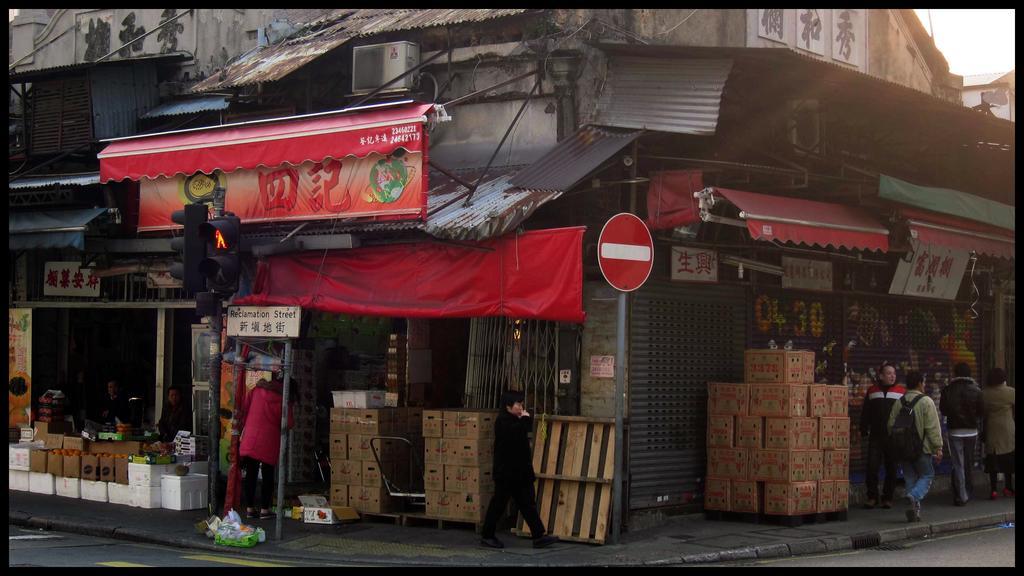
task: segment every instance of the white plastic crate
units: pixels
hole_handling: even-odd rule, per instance
[[[129,486],[131,493],[130,505],[136,507],[149,509],[161,507],[161,486],[139,486]]]
[[[29,448],[20,446],[16,444],[9,444],[9,470],[28,471],[30,470],[29,463]]]
[[[201,474],[190,474],[186,476],[166,475],[162,477],[161,484],[160,505],[164,508],[174,510],[188,510],[203,509],[207,508],[208,484],[208,476]]]
[[[161,476],[173,473],[176,464],[145,464],[129,463],[128,468],[128,479],[129,485],[134,486],[154,487],[159,488],[160,484]]]
[[[83,480],[81,482],[81,499],[100,502],[108,502],[108,482]]]
[[[132,487],[129,485],[112,483],[108,483],[108,502],[112,504],[124,505],[128,506],[132,505]]]
[[[59,477],[56,480],[56,484],[55,488],[57,496],[60,496],[72,498],[81,498],[81,480],[77,478]]]
[[[29,491],[29,472],[18,470],[9,470],[9,490],[25,491]]]
[[[43,473],[29,472],[29,492],[50,495],[55,495],[55,478],[53,474]]]

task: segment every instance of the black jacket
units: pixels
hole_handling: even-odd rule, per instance
[[[892,406],[897,401],[906,393],[906,389],[898,383],[888,387],[875,384],[868,391],[865,397],[860,420],[860,435],[869,435],[876,439],[884,439],[888,437],[887,425]]]
[[[158,423],[160,438],[161,442],[169,442],[173,441],[178,431],[186,430],[191,432],[192,424],[192,413],[186,409],[184,405],[179,405],[177,410],[165,409]]]
[[[980,421],[984,414],[984,407],[981,389],[973,379],[968,377],[960,377],[952,379],[942,392],[940,400],[940,411],[947,419],[947,429],[979,429]]]
[[[532,428],[532,417],[526,417],[518,418],[503,409],[495,420],[495,429],[493,475],[495,483],[511,487],[520,486],[525,483],[530,483],[536,479],[532,465],[532,454],[528,435]]]

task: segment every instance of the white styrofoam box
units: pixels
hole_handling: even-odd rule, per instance
[[[333,391],[334,407],[351,408],[377,408],[384,407],[385,396],[383,391]]]
[[[55,479],[54,474],[29,472],[29,492],[50,495],[55,495]]]
[[[20,446],[16,444],[9,444],[9,470],[29,471],[29,448]]]
[[[145,464],[129,463],[128,472],[129,485],[134,486],[155,487],[159,488],[162,475],[173,473],[176,464]]]
[[[9,490],[29,491],[29,472],[18,470],[9,470]]]
[[[81,482],[81,499],[100,502],[108,502],[108,482],[83,480]]]
[[[132,486],[122,484],[112,483],[108,483],[108,502],[112,504],[127,505],[132,505]]]
[[[161,507],[161,486],[137,486],[128,486],[131,490],[131,498],[130,502],[131,506],[149,509]]]
[[[56,480],[56,495],[71,498],[81,498],[81,480],[77,478],[59,477]]]
[[[200,474],[190,474],[186,476],[166,475],[161,479],[160,506],[167,509],[176,510],[186,510],[205,509],[207,505],[208,483],[208,476]]]

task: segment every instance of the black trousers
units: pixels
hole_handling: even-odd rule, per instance
[[[510,498],[514,499],[522,515],[529,526],[534,539],[539,538],[544,535],[545,529],[537,510],[533,482],[527,482],[517,485],[497,484],[494,493],[488,507],[482,531],[482,538],[494,538],[497,524],[504,512]]]
[[[244,485],[245,506],[255,508],[255,495],[260,469],[262,466],[262,479],[260,503],[260,508],[269,510],[271,504],[274,491],[274,479],[275,467],[248,457],[243,457],[242,462],[246,473]]]
[[[884,464],[885,470],[885,476],[883,490],[881,495],[883,500],[892,500],[894,495],[897,461],[888,445],[888,439],[883,436],[869,435],[867,468],[866,473],[866,486],[867,498],[875,500],[879,499],[878,485],[879,481],[878,474],[879,466]]]

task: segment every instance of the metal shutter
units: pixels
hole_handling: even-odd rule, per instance
[[[32,109],[32,117],[30,149],[33,154],[68,151],[88,143],[92,140],[92,129],[90,95],[85,76],[76,78],[36,83],[33,88]]]
[[[706,465],[707,381],[742,381],[746,315],[744,288],[716,285],[711,287],[651,282],[634,295],[632,306],[629,360],[629,432],[628,436],[629,510],[690,504],[699,492],[699,479],[704,478]]]

